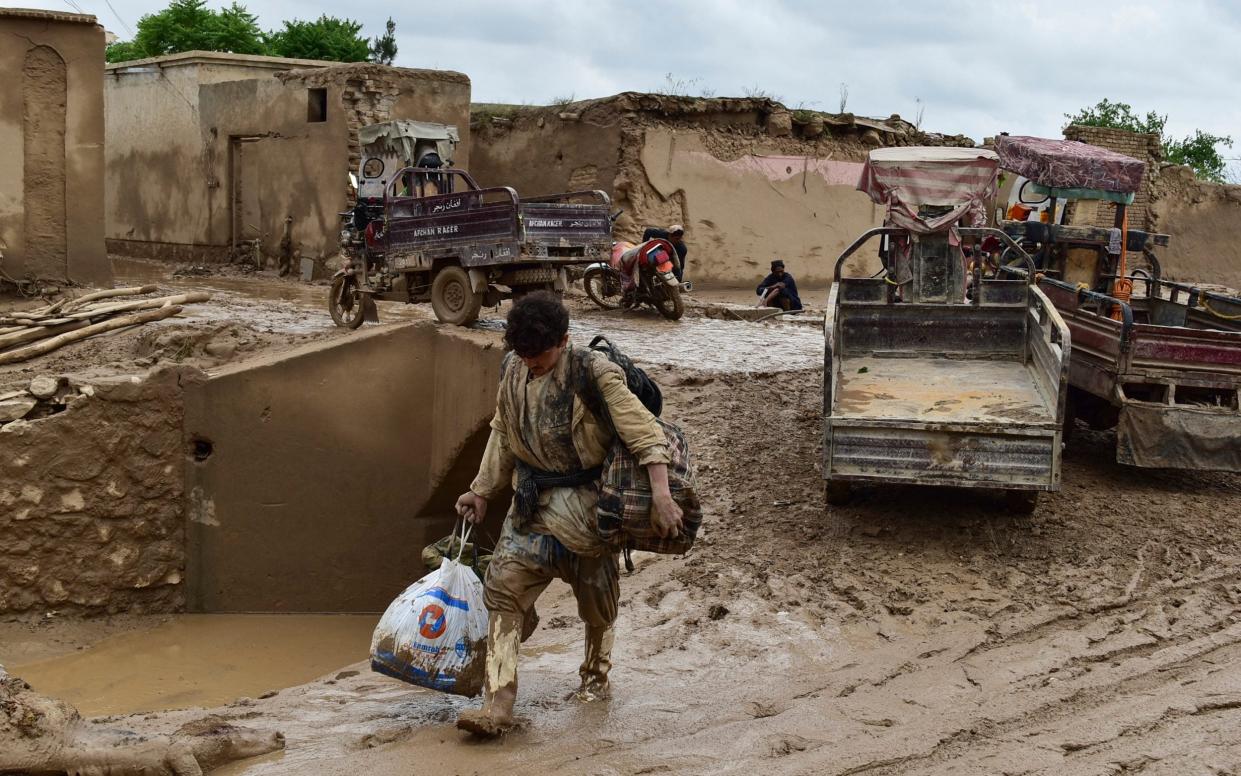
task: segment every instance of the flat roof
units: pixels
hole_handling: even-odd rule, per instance
[[[287,58],[196,50],[161,56],[113,63],[106,65],[106,71],[123,71],[128,68],[145,66],[174,67],[197,65],[226,65],[278,70],[285,70],[297,68],[319,68],[340,64],[330,61]]]
[[[77,23],[94,25],[98,24],[96,17],[92,15],[35,9],[0,7],[0,18],[22,18],[69,23]]]

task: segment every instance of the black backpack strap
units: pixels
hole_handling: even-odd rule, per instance
[[[590,348],[574,348],[573,376],[572,378],[575,396],[580,400],[596,419],[610,427],[614,428],[610,414],[593,374],[594,343],[603,337],[596,337]]]
[[[661,416],[663,403],[661,390],[650,378],[645,371],[636,366],[630,358],[617,348],[604,335],[596,335],[589,344],[591,350],[602,354],[620,367],[625,375],[627,385],[631,392],[638,396],[646,408],[657,417]]]

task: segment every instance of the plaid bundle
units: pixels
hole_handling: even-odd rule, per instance
[[[604,542],[616,550],[628,549],[666,554],[684,554],[691,548],[702,521],[702,508],[697,494],[691,454],[683,433],[677,426],[657,419],[666,437],[671,459],[668,468],[670,490],[673,498],[683,511],[683,529],[679,535],[670,539],[661,538],[654,530],[651,521],[653,498],[648,474],[618,437],[604,461],[597,511],[599,529]]]

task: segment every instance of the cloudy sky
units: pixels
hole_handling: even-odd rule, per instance
[[[841,84],[848,85],[847,109],[862,115],[916,117],[921,106],[924,129],[981,138],[999,131],[1058,136],[1064,115],[1105,98],[1130,103],[1140,114],[1152,109],[1168,116],[1168,130],[1179,137],[1199,128],[1238,140],[1226,156],[1241,157],[1241,3],[1236,0],[1073,0],[1069,2],[899,2],[892,0],[468,0],[399,4],[277,0],[252,0],[246,4],[265,28],[277,27],[282,19],[315,17],[322,13],[356,18],[369,36],[379,33],[389,13],[397,23],[398,65],[459,70],[472,77],[474,101],[545,104],[555,98],[601,96],[627,90],[667,91],[671,86],[691,94],[737,95],[756,90],[781,98],[788,105],[835,111],[841,103]],[[35,0],[37,6],[63,10],[78,4],[124,38],[140,17],[165,5],[159,0]]]

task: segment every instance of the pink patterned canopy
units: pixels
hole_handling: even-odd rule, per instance
[[[1133,194],[1139,190],[1145,169],[1145,163],[1131,157],[1100,147],[1076,141],[1047,139],[1025,136],[1000,135],[996,140],[996,148],[1000,157],[1002,167],[1022,175],[1040,185],[1054,189],[1089,189],[1128,194]]]

